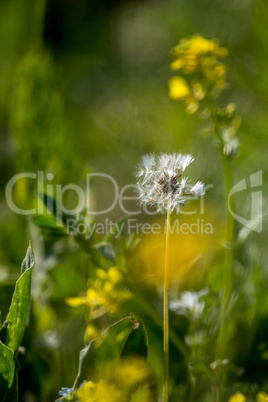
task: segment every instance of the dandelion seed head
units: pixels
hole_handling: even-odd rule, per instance
[[[191,195],[200,195],[204,194],[204,187],[201,181],[197,182],[194,186],[190,184],[188,177],[184,177],[183,174],[186,168],[193,162],[194,158],[189,154],[174,153],[172,154],[166,154],[156,155],[152,154],[143,156],[139,171],[137,173],[137,188],[139,195],[139,200],[140,204],[147,204],[156,207],[158,212],[163,212],[168,209],[171,212],[185,202]]]
[[[198,195],[204,195],[205,193],[204,186],[202,182],[200,181],[198,181],[192,188],[190,191],[195,194]]]

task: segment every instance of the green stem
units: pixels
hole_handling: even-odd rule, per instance
[[[221,307],[221,321],[220,328],[217,345],[217,359],[223,360],[226,356],[226,339],[228,316],[228,311],[230,303],[232,293],[233,283],[233,252],[234,230],[234,219],[232,215],[229,210],[229,207],[233,212],[234,208],[234,202],[232,197],[230,200],[230,204],[228,197],[233,185],[231,160],[230,157],[223,155],[223,163],[225,182],[225,198],[226,220],[225,245],[224,268],[224,276],[223,291]],[[223,374],[221,374],[221,382],[223,382]],[[224,370],[220,369],[221,373]]]
[[[224,146],[220,129],[214,112],[216,109],[214,102],[210,110],[211,118],[214,125],[215,133],[216,137],[219,141],[223,164],[225,187],[225,211],[226,217],[225,240],[224,270],[223,291],[221,302],[220,329],[218,334],[216,354],[216,359],[222,361],[226,356],[226,342],[227,338],[226,335],[228,332],[227,328],[228,324],[228,311],[229,309],[233,286],[233,263],[234,255],[233,251],[234,235],[234,219],[230,211],[234,211],[234,202],[233,197],[229,198],[230,192],[233,186],[232,167],[232,157],[224,154]],[[225,381],[224,369],[222,364],[220,364],[218,374],[218,388],[216,392],[215,399],[216,402],[221,402],[221,389],[223,389]]]
[[[164,361],[164,374],[163,397],[163,402],[168,402],[169,377],[169,309],[168,311],[169,305],[169,274],[170,252],[170,235],[171,219],[171,215],[170,211],[167,211],[166,241],[165,255],[164,278],[164,300],[163,317],[163,321],[164,337],[163,341]]]

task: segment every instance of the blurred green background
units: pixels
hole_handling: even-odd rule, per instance
[[[42,171],[55,175],[50,185],[75,183],[84,188],[87,173],[96,172],[111,174],[121,187],[135,181],[133,174],[143,153],[177,152],[190,153],[196,158],[191,170],[193,176],[214,187],[206,193],[206,202],[219,221],[224,219],[223,186],[221,160],[211,139],[201,135],[203,124],[197,115],[186,115],[183,104],[169,100],[167,83],[170,77],[171,49],[182,38],[198,33],[209,39],[215,39],[230,51],[227,59],[229,88],[219,100],[219,105],[234,102],[243,121],[238,134],[240,146],[234,165],[234,179],[236,183],[259,170],[263,171],[263,194],[266,194],[268,131],[268,3],[264,0],[235,0],[231,2],[202,0],[129,1],[51,0],[0,0],[0,185],[0,299],[1,321],[5,318],[29,238],[32,238],[36,258],[35,279],[33,283],[34,308],[39,311],[32,318],[25,335],[24,345],[27,353],[21,357],[21,400],[30,401],[29,395],[37,395],[35,400],[49,401],[55,399],[61,386],[71,386],[77,369],[77,353],[82,346],[85,323],[83,316],[65,305],[64,297],[75,296],[86,287],[88,268],[83,255],[75,250],[67,256],[68,245],[64,239],[55,245],[54,240],[43,241],[43,235],[30,219],[16,214],[8,208],[5,198],[5,186],[16,173]],[[268,278],[266,247],[267,243],[266,200],[264,195],[263,232],[250,234],[249,245],[238,250],[236,266],[239,281],[242,277],[247,285],[244,302],[254,310],[242,324],[254,326],[250,337],[268,335],[268,299],[265,295]],[[24,182],[16,190],[16,200],[22,208],[33,208],[37,201],[37,184],[33,180],[30,185]],[[111,189],[102,183],[94,185],[94,203],[100,206],[106,205],[111,196]],[[237,197],[237,208],[245,218],[250,214],[250,193]],[[119,219],[123,214],[117,206],[108,216],[112,219]],[[73,207],[77,201],[69,194],[65,203]],[[161,349],[161,331],[152,341]],[[248,340],[248,350],[252,347],[253,343]],[[250,283],[254,274],[257,280]],[[35,322],[37,316],[42,318]]]

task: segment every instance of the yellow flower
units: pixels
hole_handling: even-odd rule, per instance
[[[217,42],[213,40],[208,40],[200,36],[194,36],[188,41],[189,50],[197,54],[198,55],[210,54],[216,57],[223,58],[227,56],[228,52],[229,51],[225,48],[220,48]]]
[[[183,61],[184,60],[179,59],[177,60],[175,60],[171,65],[171,69],[174,71],[181,69],[185,64]]]
[[[107,277],[107,273],[106,271],[102,269],[99,269],[95,272],[97,273],[97,277],[102,280],[105,280]]]
[[[111,402],[124,401],[121,394],[119,389],[117,389],[114,385],[110,384],[103,380],[102,380],[97,383],[87,382],[76,392],[77,397],[79,398],[79,402],[100,402],[98,401],[107,402]]]
[[[258,393],[257,396],[257,402],[268,402],[268,394],[266,394],[266,393],[262,391]]]
[[[108,282],[108,281],[104,283],[103,286],[103,290],[105,294],[112,294],[110,293],[114,292],[114,284],[110,282]]]
[[[210,59],[203,61],[202,67],[204,76],[209,83],[221,89],[225,87],[226,83],[225,82],[227,69],[226,65],[220,64],[214,60],[208,60]]]
[[[96,279],[90,278],[88,282],[88,287],[86,295],[83,297],[80,296],[76,297],[67,298],[66,302],[69,306],[74,307],[85,305],[89,308],[89,319],[95,319],[100,317],[107,313],[115,313],[119,311],[121,301],[125,300],[130,297],[130,293],[125,288],[124,290],[122,280],[123,278],[122,273],[115,267],[111,267],[108,271],[101,269],[96,269]],[[85,334],[85,340],[88,341],[93,338],[95,338],[96,332],[92,330],[92,328],[88,327]]]
[[[238,392],[237,392],[229,398],[228,402],[246,402],[246,398],[242,393]]]
[[[87,301],[89,304],[94,303],[96,303],[99,298],[99,293],[93,288],[89,288],[87,291]]]
[[[171,78],[169,82],[169,95],[171,99],[178,100],[183,100],[185,103],[186,107],[186,111],[190,114],[194,113],[199,107],[199,104],[197,100],[201,99],[203,95],[203,89],[201,92],[201,85],[200,85],[197,90],[197,86],[195,84],[193,95],[190,88],[184,79],[176,76],[176,77]]]
[[[198,54],[201,54],[209,52],[213,52],[216,46],[216,43],[212,40],[208,40],[200,36],[195,36],[191,38],[189,42],[189,48],[194,52]]]
[[[227,56],[228,52],[227,48],[220,48],[216,40],[208,40],[200,36],[194,36],[189,39],[182,39],[179,44],[172,49],[175,57],[183,62],[184,59],[195,59],[199,58],[203,56],[218,58],[223,58]],[[176,67],[176,64],[173,65]],[[178,64],[177,68],[180,65]]]
[[[193,76],[194,80],[188,84],[183,77],[173,77],[169,83],[169,95],[171,99],[178,100],[183,100],[186,104],[188,113],[194,113],[199,107],[199,101],[203,100],[210,90],[217,89],[218,92],[226,87],[226,76],[227,66],[218,60],[226,57],[228,53],[227,49],[219,47],[218,43],[213,40],[208,40],[200,36],[193,36],[192,38],[181,40],[179,44],[173,48],[173,54],[175,59],[171,65],[173,71],[181,70],[182,75]]]
[[[86,304],[86,297],[69,297],[71,298],[67,298],[66,301],[67,304],[72,307],[76,307],[80,306],[84,304]]]
[[[122,275],[121,273],[117,268],[113,267],[111,268],[110,268],[108,272],[108,276],[111,282],[114,284],[118,283],[121,279],[122,281]]]
[[[96,395],[96,388],[97,388],[96,384],[95,384],[91,382],[86,382],[77,392],[77,397],[79,398],[80,402],[85,402],[90,401],[88,400],[94,401],[96,400],[94,396],[95,393]]]
[[[85,382],[76,392],[76,396],[80,402],[129,402],[129,394],[148,378],[148,369],[144,360],[132,358],[118,362],[118,364],[112,364],[103,367],[102,374],[103,378],[99,381],[95,383],[91,382]]]
[[[198,64],[197,63],[197,58],[195,54],[188,52],[189,53],[185,55],[185,61],[184,70],[186,74],[188,74],[192,73],[196,69]]]
[[[191,93],[190,89],[186,82],[183,78],[177,76],[172,78],[171,79],[169,82],[169,92],[170,98],[175,100],[182,99],[189,96]]]

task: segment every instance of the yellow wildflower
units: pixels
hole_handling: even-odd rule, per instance
[[[114,284],[118,283],[121,279],[122,281],[122,275],[121,273],[117,268],[113,267],[111,268],[110,268],[108,272],[108,276],[111,282]]]
[[[98,278],[104,280],[107,278],[107,273],[106,271],[102,269],[98,269],[96,272]]]
[[[184,66],[184,62],[180,59],[176,60],[171,64],[171,69],[175,71],[180,69]]]
[[[266,394],[266,393],[262,391],[258,393],[257,396],[257,402],[268,402],[268,394]]]
[[[221,48],[215,40],[208,40],[200,36],[195,35],[189,39],[182,39],[178,45],[173,49],[174,56],[179,58],[183,56],[189,57],[190,55],[195,57],[204,55],[208,55],[213,56],[219,58],[225,58],[228,54],[228,50],[225,48]]]
[[[216,46],[216,44],[214,41],[210,40],[208,40],[200,36],[195,36],[191,38],[189,42],[189,48],[194,52],[198,54],[201,54],[209,52],[213,52]]]
[[[79,402],[100,402],[98,401],[107,402],[111,402],[124,401],[121,395],[120,390],[113,385],[106,382],[102,380],[97,384],[91,382],[87,382],[78,390],[76,394],[79,399]]]
[[[90,278],[86,295],[87,296],[81,297],[82,296],[67,298],[66,302],[69,306],[76,307],[84,305],[89,306],[89,319],[95,319],[100,317],[107,313],[115,313],[119,311],[121,301],[127,299],[130,295],[128,291],[122,288],[122,281],[123,277],[121,272],[115,267],[111,267],[107,272],[103,269],[98,269],[96,272],[96,278]],[[95,337],[95,332],[88,328],[86,331],[85,338],[87,341]]]
[[[191,95],[191,92],[189,87],[184,79],[176,76],[176,77],[171,78],[171,79],[169,82],[169,91],[170,98],[175,100],[182,99],[183,99]]]
[[[94,400],[96,398],[92,399],[96,393],[96,389],[97,387],[95,383],[89,382],[87,382],[83,384],[83,385],[77,392],[77,397],[79,397],[80,402],[86,402],[90,400]]]
[[[173,50],[174,60],[170,67],[174,71],[180,70],[182,75],[193,76],[193,81],[188,79],[188,84],[183,77],[172,77],[169,83],[169,95],[171,99],[184,101],[187,107],[187,111],[191,113],[195,112],[199,106],[199,102],[204,99],[207,94],[215,88],[214,94],[218,92],[226,87],[226,76],[227,66],[218,60],[226,57],[228,53],[227,49],[219,47],[218,43],[213,40],[208,40],[200,36],[194,36],[189,39],[183,39]]]
[[[197,59],[196,55],[189,52],[189,53],[185,55],[185,58],[184,71],[187,75],[188,74],[192,73],[197,67]]]
[[[227,401],[230,402],[246,402],[246,398],[242,393],[238,392],[237,391],[234,395],[230,396],[229,400]]]
[[[204,60],[202,63],[202,68],[203,74],[207,82],[221,89],[223,89],[226,85],[225,81],[226,77],[227,68],[226,65],[216,63],[214,62],[216,61],[212,60],[207,59],[209,60]]]
[[[84,304],[86,304],[86,297],[71,297],[66,300],[66,302],[67,304],[72,307],[76,307],[80,306]]]
[[[114,292],[114,284],[110,282],[108,282],[108,281],[104,283],[103,286],[103,292],[106,294],[112,294],[110,293]]]
[[[76,396],[80,402],[128,402],[130,393],[139,388],[142,383],[148,379],[149,371],[144,359],[130,358],[131,359],[121,360],[116,364],[113,363],[103,367],[102,374],[102,379],[95,383],[91,382],[84,382],[76,392]]]

